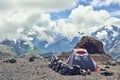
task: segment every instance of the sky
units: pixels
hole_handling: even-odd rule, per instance
[[[81,36],[80,35],[80,34],[84,33],[84,35],[89,35],[93,32],[102,27],[106,25],[111,26],[109,25],[114,25],[120,28],[120,0],[0,0],[0,41],[4,40],[5,39],[10,39],[14,40],[18,39],[22,39],[30,41],[34,39],[32,38],[36,38],[43,41],[46,40],[50,44],[54,42],[55,42],[55,40],[59,39],[60,36],[65,37],[71,40],[72,39],[75,37]],[[103,32],[98,34],[101,35],[99,36],[104,35],[105,32]]]

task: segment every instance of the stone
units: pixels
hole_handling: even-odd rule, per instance
[[[91,75],[91,72],[88,68],[87,73],[89,75]]]
[[[86,70],[82,70],[81,73],[82,76],[86,76],[87,74]]]
[[[9,59],[5,61],[2,62],[11,63],[17,63],[16,59]]]
[[[74,47],[77,48],[82,48],[87,49],[87,50],[89,54],[100,53],[98,54],[102,53],[100,54],[104,53],[103,47],[103,43],[100,41],[92,37],[87,36],[83,36],[80,41],[81,42],[77,43],[78,44]]]
[[[34,60],[33,56],[32,58],[31,56],[29,59],[29,62],[33,62]]]
[[[55,68],[55,71],[58,72],[59,72],[59,71],[61,68],[62,63],[58,63]]]
[[[80,67],[76,65],[74,67],[73,65],[74,75],[80,75]]]
[[[100,74],[102,75],[107,76],[111,76],[115,73],[106,71],[102,73]]]
[[[70,68],[67,64],[63,64],[60,71],[59,72],[60,74],[65,75],[71,75],[71,73],[69,73]]]
[[[110,68],[110,66],[108,65],[106,65],[105,68]]]
[[[116,66],[116,62],[114,61],[108,61],[108,65],[115,66]]]
[[[106,71],[106,69],[105,68],[101,68],[100,71]]]

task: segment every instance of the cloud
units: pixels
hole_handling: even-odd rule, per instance
[[[100,11],[94,10],[92,6],[87,6],[79,5],[78,7],[72,10],[70,16],[69,14],[69,18],[65,19],[59,19],[55,21],[50,19],[50,17],[51,17],[49,13],[43,13],[39,14],[39,17],[35,18],[37,19],[31,22],[34,22],[24,34],[27,34],[27,36],[32,37],[36,37],[40,40],[41,40],[45,41],[44,40],[48,41],[48,44],[50,44],[54,42],[56,42],[54,41],[58,38],[58,34],[60,36],[66,37],[71,40],[72,39],[75,37],[80,37],[80,34],[84,33],[84,35],[89,35],[96,30],[106,25],[113,25],[111,24],[119,26],[120,24],[120,19],[113,17],[110,16],[110,13],[104,10],[98,10]],[[102,37],[106,35],[103,35],[104,33],[107,34],[104,32],[101,33],[103,34],[98,34]],[[30,22],[28,21],[30,25],[31,21]],[[32,17],[30,20],[33,19]]]
[[[110,15],[107,11],[103,10],[97,11],[93,10],[93,7],[91,6],[85,6],[79,5],[78,7],[73,10],[72,11],[69,17],[71,19],[72,19],[73,22],[76,26],[77,24],[78,29],[81,29],[78,31],[83,32],[90,33],[97,29],[105,24],[105,23],[110,17]],[[86,30],[87,28],[87,32]]]
[[[59,28],[58,29],[61,35],[62,35],[70,39],[71,39],[76,36],[78,36],[78,27],[72,22],[68,20],[63,19],[59,19],[61,20],[58,20],[58,26]]]
[[[33,23],[31,27],[28,28],[30,29],[24,29],[26,30],[22,33],[25,34],[30,37],[35,37],[39,39],[40,40],[44,41],[44,40],[48,41],[49,44],[53,42],[54,42],[54,41],[56,37],[55,38],[55,33],[57,33],[57,30],[56,23],[50,19],[50,14],[41,13],[41,15],[40,13],[38,18],[37,16],[37,20]]]
[[[116,18],[111,16],[110,13],[105,10],[95,10],[94,11],[93,6],[87,6],[79,5],[79,6],[71,11],[71,14],[70,14],[68,19],[62,19],[58,20],[58,25],[60,29],[59,29],[62,35],[64,35],[66,37],[71,39],[76,36],[80,36],[79,33],[84,33],[84,35],[89,35],[93,32],[106,25],[115,25],[119,27],[120,25],[120,19]],[[99,34],[100,36],[101,37],[106,36],[106,33],[105,32],[101,32],[103,33]],[[104,33],[105,33],[105,35],[103,35]],[[109,26],[108,28],[110,28]]]
[[[11,39],[18,38],[16,39],[21,38],[22,38],[26,35],[21,34],[21,33],[26,26],[29,26],[30,28],[30,23],[31,25],[33,21],[35,17],[33,18],[34,15],[36,15],[36,13],[34,13],[23,10],[18,11],[20,10],[16,11],[11,11],[8,13],[0,14],[1,19],[0,26],[0,35],[1,33],[0,38],[2,40],[7,39],[5,38]],[[30,21],[29,18],[32,17],[32,18]],[[32,22],[30,22],[31,20]]]
[[[71,9],[71,8],[75,7],[78,1],[79,0],[56,0],[58,1],[54,0],[47,1],[45,0],[10,0],[12,1],[8,0],[1,0],[0,3],[0,9],[4,10],[8,9],[6,10],[12,10],[18,8],[16,9],[20,8],[25,9],[25,8],[30,10],[34,10],[35,12],[35,10],[46,11],[58,11],[67,9]],[[68,3],[69,1],[69,5]]]
[[[54,33],[60,33],[55,31],[58,31],[58,28],[56,27],[56,23],[50,19],[50,15],[49,12],[58,11],[69,9],[71,9],[75,7],[78,1],[79,0],[52,0],[48,1],[44,0],[23,0],[25,1],[19,0],[1,0],[0,3],[0,36],[0,40],[3,40],[7,38],[10,39],[17,38],[22,38],[24,39],[31,40],[31,37],[33,37],[33,34],[37,36],[38,37],[42,40],[46,40],[51,43],[52,42],[53,42],[55,37]],[[69,5],[68,3],[69,1]]]
[[[92,0],[91,3],[93,6],[99,6],[97,7],[104,6],[110,6],[112,4],[118,4],[120,7],[120,0]]]
[[[120,19],[118,18],[112,17],[108,19],[105,23],[105,25],[114,25],[120,28]]]

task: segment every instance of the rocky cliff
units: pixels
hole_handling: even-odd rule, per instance
[[[87,49],[88,53],[91,54],[100,53],[104,53],[103,47],[103,43],[100,41],[92,37],[87,36],[83,36],[80,41],[80,43],[79,41],[75,47],[76,48],[83,48]]]

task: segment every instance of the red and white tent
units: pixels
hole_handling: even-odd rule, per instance
[[[67,61],[67,64],[71,66],[78,65],[76,66],[80,66],[81,69],[86,69],[84,70],[90,69],[92,71],[98,71],[99,69],[95,62],[89,55],[86,49],[85,49],[79,48],[81,49],[73,49],[73,51],[71,55],[69,57]]]

